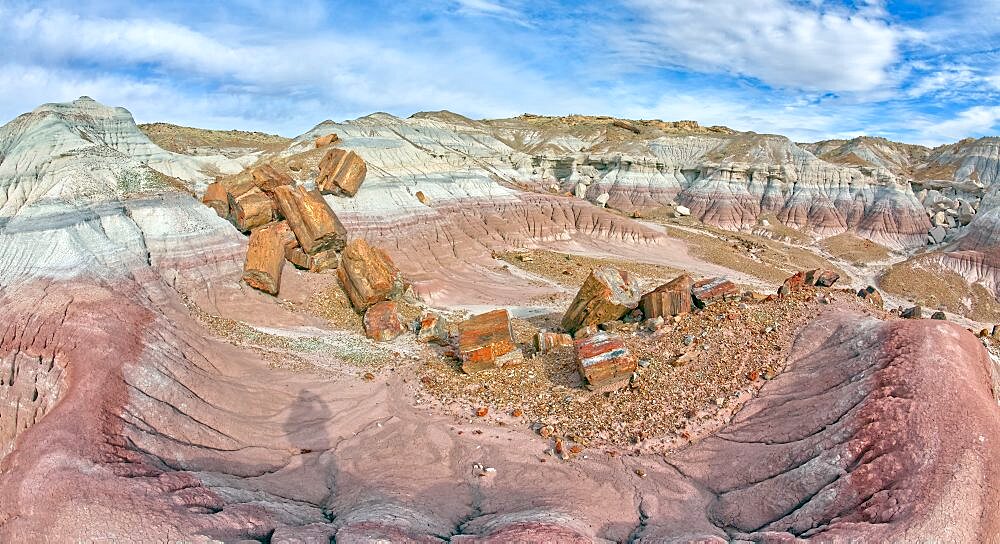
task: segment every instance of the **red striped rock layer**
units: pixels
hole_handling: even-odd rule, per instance
[[[207,336],[172,299],[128,282],[104,285],[82,281],[17,285],[35,304],[4,294],[0,299],[0,317],[5,325],[0,351],[5,368],[14,363],[16,388],[28,379],[38,390],[33,413],[18,428],[12,452],[10,428],[0,427],[7,455],[0,462],[0,541],[133,539],[201,541],[252,538],[283,542],[308,538],[339,541],[498,542],[517,540],[578,542],[683,539],[805,539],[979,541],[1000,530],[1000,506],[996,489],[1000,468],[991,447],[1000,437],[1000,424],[986,354],[973,336],[957,326],[935,320],[882,322],[833,309],[801,332],[790,370],[773,381],[723,431],[668,458],[640,456],[610,460],[599,453],[567,463],[538,463],[539,440],[527,428],[494,428],[483,434],[415,406],[403,381],[322,380],[273,368],[255,355]],[[474,464],[498,469],[484,478]]]

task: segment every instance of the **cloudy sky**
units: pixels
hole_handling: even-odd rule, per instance
[[[689,119],[746,130],[779,133],[804,141],[869,134],[931,145],[1000,132],[1000,0],[907,1],[739,0],[383,0],[278,2],[269,0],[132,2],[79,0],[60,2],[0,0],[0,119],[4,122],[43,103],[88,95],[104,103],[127,107],[140,122],[161,121],[210,128],[240,128],[296,135],[325,119],[349,119],[380,110],[405,117],[417,111],[447,109],[475,118],[512,116],[525,112],[548,114],[605,114],[631,118]]]

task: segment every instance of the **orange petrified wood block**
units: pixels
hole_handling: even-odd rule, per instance
[[[524,359],[514,340],[509,315],[506,309],[500,309],[473,317],[459,324],[459,350],[461,357],[463,371],[470,374],[478,371],[518,364]]]
[[[625,384],[636,369],[637,365],[635,359],[631,357],[622,339],[618,336],[603,331],[575,341],[576,357],[580,374],[586,381],[589,388],[594,389],[614,388]]]

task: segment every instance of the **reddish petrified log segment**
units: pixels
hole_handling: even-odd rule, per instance
[[[313,254],[330,249],[338,250],[343,248],[346,242],[346,230],[320,193],[315,190],[308,190],[301,186],[292,186],[282,185],[274,188],[273,193],[279,209],[298,239],[303,251],[309,254]]]
[[[541,331],[534,336],[534,346],[536,350],[541,353],[546,353],[555,349],[566,347],[573,347],[574,343],[571,335],[563,333]]]
[[[281,273],[285,258],[285,253],[281,236],[280,227],[272,225],[255,229],[250,235],[246,259],[242,278],[249,286],[273,295],[277,295],[281,277]]]
[[[311,256],[309,270],[313,272],[323,272],[321,271],[336,269],[339,265],[339,253],[335,250],[331,249],[325,251],[319,252]]]
[[[684,274],[646,294],[641,297],[639,305],[645,318],[670,317],[690,312],[692,304],[691,290],[693,285],[693,280],[690,275]]]
[[[417,341],[424,343],[434,343],[440,345],[447,345],[449,338],[446,320],[438,314],[433,312],[424,312],[420,317]]]
[[[328,151],[319,164],[320,172],[315,184],[321,192],[329,194],[342,194],[353,197],[357,192],[365,178],[367,170],[364,160],[353,151],[348,151],[337,148]]]
[[[356,310],[361,312],[378,302],[399,297],[406,288],[401,274],[387,254],[379,248],[372,247],[363,239],[356,239],[346,246],[341,256],[341,263],[337,270],[338,277],[349,299]]]
[[[879,308],[884,308],[884,301],[879,291],[873,286],[866,286],[868,287],[858,290],[857,296],[863,299],[873,305]]]
[[[339,136],[335,133],[331,133],[316,138],[315,143],[315,147],[318,148],[325,147],[339,142],[340,140]]]
[[[582,327],[619,319],[638,305],[640,292],[637,283],[627,272],[608,266],[595,268],[582,285],[575,298],[564,315],[561,324],[564,329],[571,333]]]
[[[272,195],[275,189],[280,186],[292,185],[294,182],[290,176],[279,171],[269,164],[264,164],[253,169],[251,173],[251,178],[255,186],[268,195]]]
[[[704,307],[720,301],[735,299],[740,296],[738,287],[730,281],[724,278],[707,278],[694,283],[692,287],[692,295],[694,303],[700,307]]]
[[[821,270],[816,277],[815,285],[818,287],[831,287],[838,281],[840,277],[838,273],[828,270]]]
[[[267,224],[273,219],[273,204],[270,198],[258,188],[255,187],[237,196],[229,192],[229,204],[231,220],[240,231],[247,232],[259,226]]]
[[[379,342],[383,342],[393,340],[404,332],[404,327],[395,301],[383,301],[372,306],[365,312],[363,320],[366,335],[370,338]]]
[[[785,296],[800,291],[808,285],[812,284],[807,282],[806,277],[808,273],[800,271],[786,279],[782,285],[778,290],[778,296]]]
[[[602,331],[595,334],[576,341],[575,346],[578,369],[590,389],[602,389],[622,384],[627,381],[637,366],[636,361],[631,356],[621,337],[607,332]]]
[[[225,187],[221,182],[213,182],[207,187],[202,199],[203,203],[215,210],[218,215],[223,218],[227,218],[230,212],[229,205],[229,197]]]
[[[504,308],[475,316],[459,324],[459,350],[462,361],[462,370],[468,373],[516,364],[522,362],[522,355],[513,338],[513,333],[508,311]]]

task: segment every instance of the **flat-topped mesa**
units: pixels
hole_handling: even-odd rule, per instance
[[[221,182],[214,182],[209,184],[202,198],[202,203],[211,208],[222,218],[228,218],[230,213],[229,202],[229,197],[225,187]]]
[[[275,189],[280,186],[294,185],[294,181],[291,177],[277,170],[271,164],[264,164],[255,168],[251,172],[251,177],[253,184],[268,195],[272,195]]]
[[[572,333],[583,327],[620,319],[629,311],[637,307],[640,294],[638,284],[628,273],[609,266],[595,268],[582,285],[575,298],[564,315],[561,324],[566,331]]]
[[[254,229],[250,235],[244,270],[242,278],[247,285],[272,295],[278,295],[282,269],[285,259],[285,254],[283,242],[282,229],[279,223]]]
[[[291,228],[305,253],[312,255],[329,249],[340,250],[346,245],[346,229],[318,191],[307,189],[301,186],[280,185],[274,188],[273,193],[277,206]]]
[[[370,246],[364,239],[357,239],[347,244],[341,255],[341,261],[337,271],[338,277],[352,305],[359,313],[379,302],[400,297],[406,288],[402,275],[390,258],[382,249]]]
[[[315,184],[323,194],[341,194],[354,197],[365,178],[367,171],[367,166],[363,159],[354,152],[337,148],[333,148],[328,151],[319,164],[320,172]]]
[[[254,187],[240,195],[234,195],[231,191],[228,195],[230,218],[234,225],[242,232],[246,233],[255,228],[271,222],[274,217],[272,200],[258,188]]]
[[[463,371],[469,374],[484,370],[519,364],[523,361],[523,355],[513,338],[513,333],[508,310],[500,309],[475,316],[459,324],[459,351],[461,358]]]
[[[671,281],[658,287],[652,291],[642,296],[639,306],[645,318],[650,319],[658,317],[671,317],[690,312],[692,307],[692,299],[691,290],[694,283],[690,275],[684,274]]]

